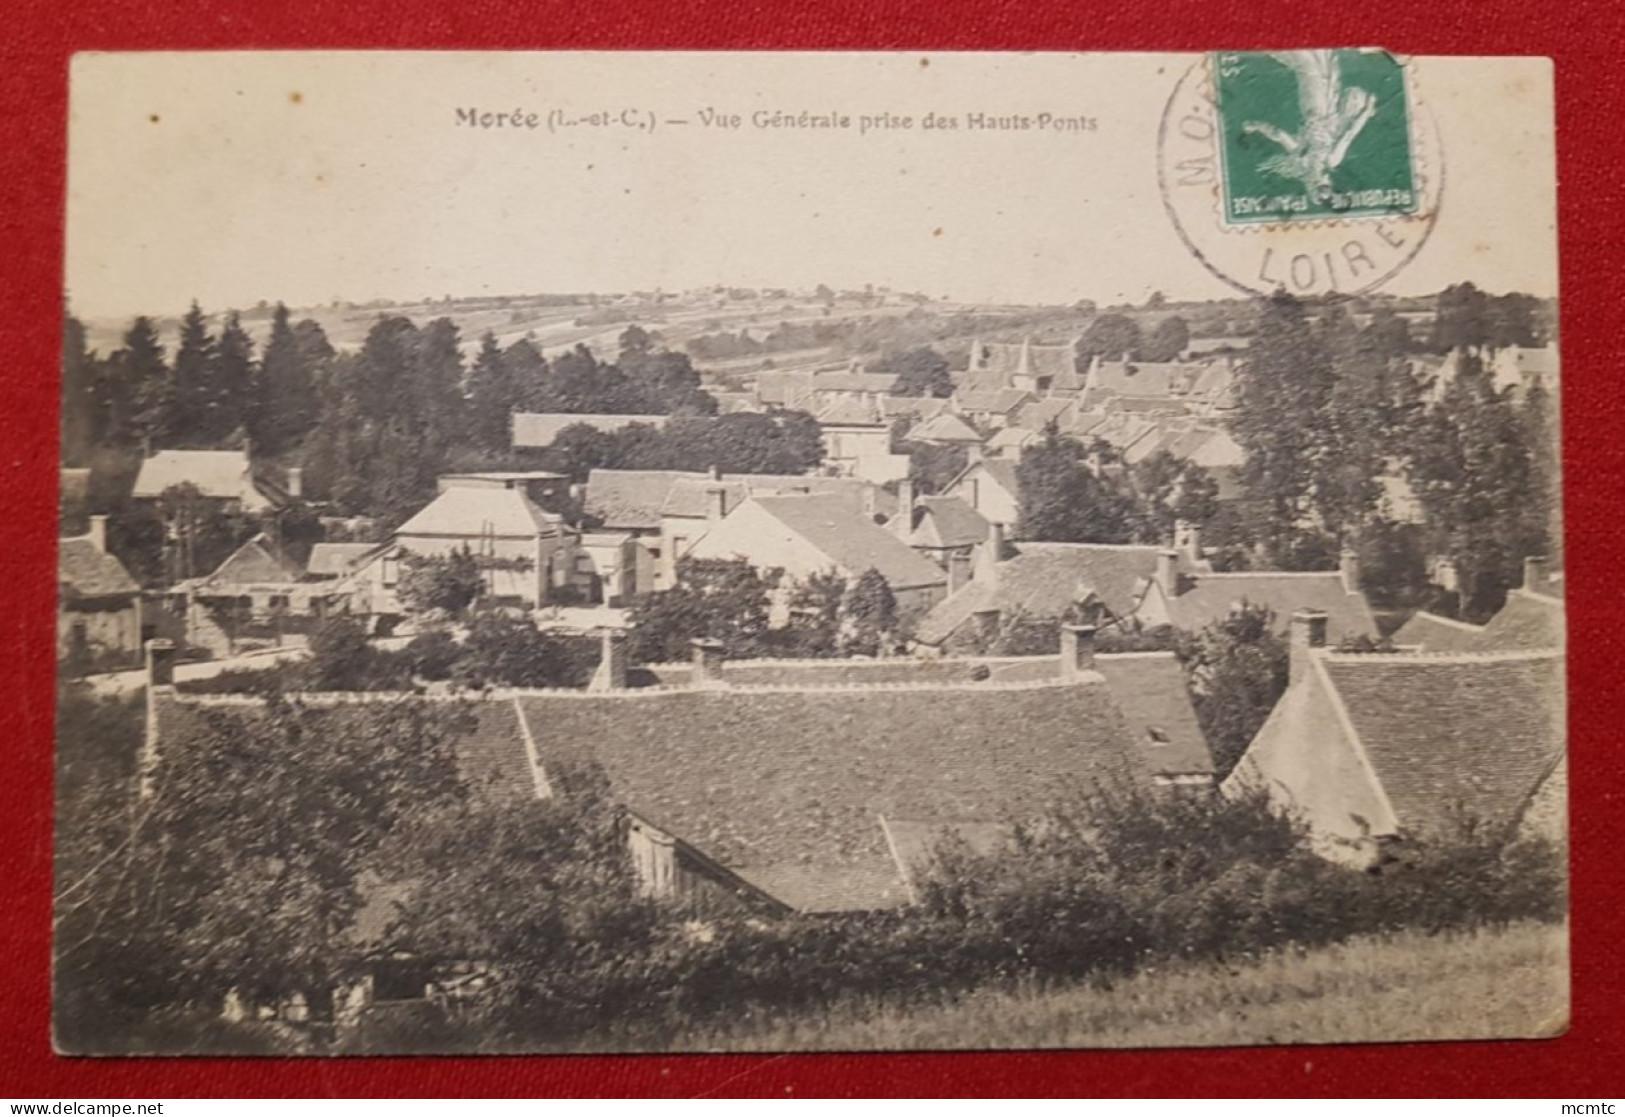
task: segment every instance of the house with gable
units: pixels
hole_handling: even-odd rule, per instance
[[[349,591],[336,579],[310,578],[305,567],[293,559],[276,540],[262,531],[241,545],[208,574],[176,583],[166,594],[170,614],[184,619],[185,642],[224,655],[234,654],[244,641],[281,645],[285,636],[309,632],[319,619],[347,608]]]
[[[892,454],[890,422],[884,414],[876,395],[839,395],[816,414],[825,451],[825,465],[845,474],[880,484],[907,476],[909,463],[908,456]]]
[[[1327,647],[1327,615],[1305,609],[1292,617],[1290,685],[1221,789],[1227,794],[1260,793],[1307,824],[1317,853],[1356,868],[1373,869],[1402,856],[1406,844],[1460,836],[1465,826],[1509,828],[1561,841],[1565,831],[1564,655],[1561,648],[1429,653],[1340,653]]]
[[[975,392],[1014,390],[1025,393],[1077,393],[1083,386],[1083,379],[1077,368],[1076,340],[1058,344],[1034,344],[1030,337],[1016,343],[983,343],[979,338],[972,341],[965,370],[953,374],[956,386]]]
[[[1394,646],[1426,652],[1505,651],[1524,649],[1564,648],[1566,636],[1566,619],[1561,575],[1553,576],[1544,557],[1532,557],[1525,559],[1523,585],[1510,591],[1502,608],[1485,625],[1476,625],[1422,611],[1415,613],[1392,636]]]
[[[549,602],[552,590],[570,583],[572,542],[560,515],[542,510],[526,491],[533,480],[526,474],[515,474],[509,483],[496,484],[483,477],[465,483],[456,477],[443,478],[440,495],[398,528],[393,540],[396,551],[419,556],[444,556],[467,549],[482,564],[487,595],[495,601],[533,610]]]
[[[141,462],[131,497],[136,501],[157,500],[167,490],[179,485],[190,485],[208,499],[237,510],[252,513],[265,511],[285,503],[290,497],[298,496],[298,483],[291,475],[289,487],[283,488],[256,474],[248,450],[175,450],[161,450]]]
[[[1091,628],[1063,629],[1058,655],[983,661],[853,660],[725,661],[718,642],[696,640],[692,662],[628,668],[622,634],[605,630],[601,668],[589,690],[500,691],[469,700],[417,694],[394,701],[458,703],[471,717],[455,744],[457,767],[484,802],[571,795],[568,773],[590,764],[603,773],[611,799],[627,818],[628,855],[646,891],[696,911],[745,910],[764,915],[888,910],[915,903],[937,839],[966,831],[993,845],[1008,839],[1010,823],[1039,816],[1059,798],[1205,786],[1213,770],[1172,655],[1096,655]],[[173,648],[149,645],[148,725],[143,770],[187,762],[193,736],[232,718],[250,739],[265,706],[255,698],[179,695],[173,687]],[[344,718],[377,695],[294,695],[325,717]],[[655,685],[627,686],[641,676]]]
[[[1013,460],[992,458],[971,463],[943,489],[942,495],[958,497],[990,523],[999,525],[1008,535],[1013,532],[1020,519],[1019,485],[1017,479],[1016,464]]]
[[[712,523],[687,552],[695,558],[744,559],[759,570],[782,570],[791,582],[803,582],[814,574],[833,572],[852,580],[870,569],[876,569],[894,593],[900,611],[925,611],[946,595],[947,576],[943,569],[910,546],[901,532],[879,524],[858,505],[838,493],[782,493],[753,495]]]
[[[57,654],[91,663],[99,661],[132,662],[140,658],[143,635],[143,611],[140,587],[116,556],[107,551],[107,517],[103,515],[90,515],[88,534],[58,540],[57,575]]]

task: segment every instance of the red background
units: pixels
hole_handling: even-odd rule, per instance
[[[1437,1096],[1619,1097],[1625,1077],[1619,859],[1624,840],[1618,709],[1625,600],[1615,575],[1625,573],[1625,510],[1620,509],[1625,403],[1613,389],[1625,313],[1618,286],[1625,240],[1625,172],[1617,109],[1625,100],[1625,5],[1600,1],[1541,4],[1520,0],[1438,0],[1422,5],[1265,0],[1147,0],[1094,9],[967,0],[741,2],[721,0],[602,0],[598,3],[401,0],[389,5],[343,0],[200,0],[176,6],[104,0],[12,0],[0,34],[0,332],[10,363],[0,367],[0,580],[12,605],[0,612],[0,745],[7,765],[0,811],[0,960],[0,1097],[127,1098],[238,1096],[860,1095]],[[1574,1018],[1568,1036],[1543,1042],[1223,1050],[1179,1052],[317,1060],[74,1060],[55,1057],[48,1039],[53,564],[67,61],[74,50],[301,48],[557,48],[1189,50],[1375,44],[1406,53],[1549,55],[1557,61],[1565,444],[1571,656],[1574,873]]]

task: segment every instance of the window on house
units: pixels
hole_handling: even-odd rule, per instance
[[[268,606],[273,611],[288,611],[291,604],[290,596],[285,594],[274,594],[269,596]]]
[[[1147,737],[1150,743],[1154,745],[1166,745],[1172,743],[1171,738],[1167,731],[1159,726],[1153,725],[1147,727]]]

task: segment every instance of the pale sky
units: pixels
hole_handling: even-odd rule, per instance
[[[179,314],[194,297],[210,310],[281,300],[298,307],[327,301],[684,288],[714,284],[787,287],[881,285],[964,301],[1047,303],[1139,301],[1156,289],[1175,299],[1232,296],[1189,255],[1159,203],[1155,155],[1159,120],[1175,81],[1194,61],[1189,55],[284,53],[78,55],[71,77],[67,282],[72,309],[83,317]],[[1421,98],[1438,123],[1446,172],[1438,225],[1422,253],[1386,289],[1421,294],[1467,278],[1490,290],[1556,294],[1555,181],[1550,67],[1543,61],[1414,59]],[[924,114],[1093,117],[1095,131],[924,131]],[[851,115],[851,130],[757,129],[749,120],[755,110]],[[480,129],[457,124],[456,110],[539,113],[542,128]],[[654,132],[614,125],[550,131],[550,111],[655,121]],[[859,117],[887,112],[914,117],[912,129],[858,132]],[[704,107],[745,117],[739,129],[706,128],[698,116]]]

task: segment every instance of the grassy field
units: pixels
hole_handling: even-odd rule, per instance
[[[1568,1014],[1567,928],[1520,924],[1506,930],[1431,936],[1417,933],[1365,939],[1307,952],[1281,952],[1246,964],[1166,967],[1103,986],[977,992],[935,1004],[908,1008],[856,1000],[822,1012],[737,1022],[724,1028],[699,1029],[675,1038],[672,1051],[858,1050],[862,1049],[1107,1047],[1241,1045],[1553,1036],[1566,1029]]]

